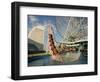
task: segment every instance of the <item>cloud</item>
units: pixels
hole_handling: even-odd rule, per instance
[[[34,27],[32,26],[37,26],[35,25],[39,24],[39,21],[35,16],[29,15],[28,18],[28,32]]]
[[[38,23],[39,25],[39,20],[34,16],[28,16],[28,22],[29,28],[33,28],[32,27],[37,25]]]
[[[34,16],[29,16],[29,20],[32,22],[37,22],[39,20]]]

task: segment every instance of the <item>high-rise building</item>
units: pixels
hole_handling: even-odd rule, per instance
[[[33,27],[31,31],[30,31],[28,35],[28,40],[29,38],[28,43],[29,43],[33,45],[39,49],[40,51],[44,50],[44,33],[45,27],[40,25],[38,26]]]

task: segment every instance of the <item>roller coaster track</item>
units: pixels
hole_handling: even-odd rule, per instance
[[[48,31],[48,47],[50,54],[51,52],[52,58],[52,59],[63,63],[63,59],[62,56],[61,56],[56,48],[53,36],[53,32],[51,26],[49,24]]]

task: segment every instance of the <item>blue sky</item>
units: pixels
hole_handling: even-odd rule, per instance
[[[67,17],[63,16],[52,16],[38,15],[28,15],[28,32],[30,32],[32,28],[34,28],[36,26],[41,25],[45,27],[46,29],[48,26],[48,24],[51,24],[52,28],[54,32],[54,36],[56,41],[59,42],[63,41],[61,40],[64,39],[63,35],[64,37],[66,30],[66,28],[69,33],[65,36],[67,37],[70,36],[70,35],[72,32],[77,33],[79,33],[78,29],[80,28],[75,29],[77,28],[74,26],[73,26],[73,29],[75,30],[70,30],[70,28],[72,25],[76,25],[74,24],[77,22],[77,24],[80,20],[81,23],[80,24],[81,26],[80,27],[81,29],[82,25],[87,24],[87,19],[88,21],[87,17],[72,17],[68,16],[70,17],[66,16]],[[74,18],[76,19],[72,20],[72,23],[70,27],[68,27],[70,25],[68,25],[70,18]],[[83,19],[85,19],[85,21],[81,22]],[[74,21],[75,21],[76,21],[75,23]],[[82,24],[83,23],[85,24]]]
[[[61,38],[57,32],[55,26],[56,28],[56,16],[50,16],[36,15],[28,15],[28,32],[30,32],[33,27],[34,29],[34,25],[35,26],[41,25],[47,27],[48,24],[50,23],[51,24],[53,29],[55,33],[55,37],[57,41],[61,40]]]
[[[45,25],[49,23],[49,22],[55,26],[56,18],[55,16],[45,16],[37,15],[39,16],[33,15],[28,15],[28,28],[30,29],[37,25]]]

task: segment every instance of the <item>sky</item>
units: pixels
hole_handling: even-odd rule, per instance
[[[36,26],[41,25],[46,27],[47,29],[47,25],[50,23],[54,31],[56,40],[59,41],[61,40],[61,38],[57,32],[55,26],[56,28],[56,16],[50,16],[36,15],[28,15],[28,32],[30,32],[32,28],[34,28]]]
[[[64,37],[66,30],[66,28],[68,32],[72,32],[71,33],[75,31],[76,33],[81,32],[77,30],[79,30],[79,28],[76,29],[75,26],[77,23],[76,22],[80,21],[80,24],[81,26],[79,27],[81,28],[82,25],[86,24],[88,23],[86,22],[88,21],[83,21],[84,18],[87,20],[87,18],[86,17],[72,17],[68,16],[70,17],[66,16],[67,17],[63,16],[53,16],[39,15],[29,15],[27,16],[28,18],[28,32],[30,32],[33,27],[34,29],[34,27],[39,25],[40,26],[44,26],[46,29],[48,26],[48,24],[51,24],[51,26],[54,32],[54,37],[56,42],[60,42],[64,39],[63,35]],[[69,21],[71,18],[75,18],[75,19],[71,21],[71,22],[70,24]],[[75,30],[70,30],[72,25],[74,25],[73,28]],[[70,36],[70,33],[66,35],[66,37]],[[68,23],[71,25],[69,27]],[[82,20],[83,22],[81,22]],[[81,24],[81,23],[84,23],[82,24]],[[69,31],[68,30],[69,28]]]
[[[48,24],[49,22],[53,25],[55,26],[56,17],[54,16],[48,16],[34,15],[28,15],[28,28],[31,29],[35,26],[39,25],[43,25],[44,26]],[[29,31],[30,31],[30,30],[29,29]]]

